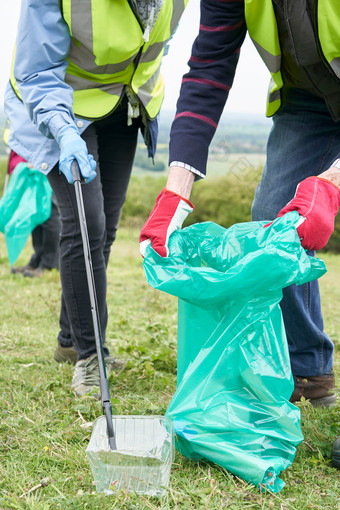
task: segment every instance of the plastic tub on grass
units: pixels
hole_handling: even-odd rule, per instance
[[[92,435],[86,451],[96,486],[97,492],[103,492],[107,494],[113,494],[119,490],[124,490],[152,496],[163,496],[166,492],[169,482],[171,467],[175,455],[174,442],[174,427],[172,421],[163,416],[112,416],[117,448],[114,452],[109,449],[105,416],[101,416],[94,421]]]

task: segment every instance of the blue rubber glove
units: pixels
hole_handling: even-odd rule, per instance
[[[91,182],[96,176],[95,167],[96,169],[96,163],[93,158],[93,156],[88,154],[86,143],[79,134],[75,125],[66,125],[58,131],[56,139],[60,149],[59,171],[63,173],[71,185],[73,182],[71,167],[72,162],[76,159],[79,165],[80,172],[86,183]]]

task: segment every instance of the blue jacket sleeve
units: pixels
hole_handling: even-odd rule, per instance
[[[71,39],[68,27],[61,14],[59,6],[59,0],[22,0],[21,11],[18,28],[14,68],[14,73],[22,99],[26,106],[30,116],[42,134],[50,138],[55,137],[59,129],[66,124],[73,123],[74,115],[72,110],[73,98],[73,89],[64,82]]]
[[[209,146],[215,132],[233,81],[241,47],[246,34],[246,29],[243,0],[201,0],[201,13],[199,34],[194,42],[189,63],[189,72],[183,76],[180,94],[177,104],[177,111],[171,130],[170,139],[169,162],[179,161],[193,167],[201,177],[205,176]]]

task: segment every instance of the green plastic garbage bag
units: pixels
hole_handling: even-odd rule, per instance
[[[293,462],[297,446],[302,440],[299,409],[288,401],[294,389],[286,336],[279,304],[282,297],[282,288],[294,283],[301,284],[318,278],[327,271],[322,260],[309,257],[301,246],[295,227],[300,218],[294,211],[276,220],[269,228],[263,228],[265,222],[252,222],[235,225],[227,230],[213,223],[196,224],[175,233],[170,237],[169,258],[162,258],[148,246],[143,263],[148,282],[154,287],[179,297],[178,340],[178,386],[166,413],[174,422],[177,450],[190,459],[206,459],[222,466],[234,474],[255,485],[277,492],[286,484],[277,476]]]
[[[0,199],[0,231],[4,233],[9,260],[11,265],[14,264],[25,245],[29,236],[36,226],[45,222],[51,216],[51,206],[52,190],[45,175],[35,169],[30,169],[26,163],[20,163],[15,168],[12,175],[4,196]]]

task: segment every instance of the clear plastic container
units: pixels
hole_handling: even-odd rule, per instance
[[[115,451],[109,449],[105,416],[101,416],[94,421],[92,435],[86,451],[96,486],[97,492],[104,492],[111,495],[118,490],[125,490],[152,496],[163,496],[168,486],[171,468],[175,453],[174,444],[174,429],[172,421],[163,416],[113,416],[113,425],[117,447]]]

